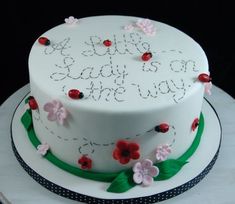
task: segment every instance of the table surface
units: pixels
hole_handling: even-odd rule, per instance
[[[235,100],[222,90],[215,86],[212,87],[212,95],[206,97],[217,111],[222,125],[222,134],[223,136],[219,156],[214,166],[207,176],[198,184],[186,192],[166,201],[160,202],[163,204],[167,204],[171,203],[178,204],[192,204],[196,203],[205,204],[235,204],[235,158],[234,160],[235,150]],[[70,204],[81,203],[64,198],[51,192],[40,185],[30,177],[20,165],[15,157],[11,147],[10,130],[10,124],[14,110],[18,104],[20,99],[24,97],[29,91],[29,85],[25,85],[5,101],[0,108],[0,199],[2,195],[6,198],[13,204],[35,204],[39,203],[56,204],[62,204],[66,203]]]

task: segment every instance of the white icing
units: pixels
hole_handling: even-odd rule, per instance
[[[188,36],[176,29],[163,23],[153,21],[156,31],[156,36],[148,36],[139,30],[128,31],[122,28],[135,22],[139,19],[135,17],[113,16],[99,16],[79,19],[79,23],[72,27],[66,24],[60,25],[41,35],[46,37],[51,41],[51,45],[47,46],[41,45],[36,41],[32,48],[29,59],[31,93],[36,99],[39,105],[39,113],[34,112],[34,127],[39,138],[49,144],[52,152],[63,160],[73,165],[78,166],[77,162],[82,154],[87,154],[92,160],[94,171],[117,171],[132,165],[134,161],[122,166],[112,158],[112,152],[115,147],[115,143],[120,139],[126,139],[140,143],[141,158],[152,157],[154,151],[159,144],[171,143],[175,139],[170,157],[175,158],[184,152],[193,141],[195,133],[191,133],[191,124],[195,117],[199,117],[205,85],[197,81],[197,76],[203,72],[208,73],[208,64],[205,54],[200,46]],[[60,100],[63,105],[69,113],[66,126],[62,126],[47,120],[47,113],[43,110],[43,106],[53,100]],[[77,88],[84,93],[84,98],[79,100],[70,99],[67,95],[68,90]],[[167,133],[158,133],[154,131],[146,132],[163,122],[167,122],[171,128]],[[151,51],[153,58],[146,62],[141,60],[142,53]],[[108,39],[113,42],[109,48],[103,45],[103,41]]]

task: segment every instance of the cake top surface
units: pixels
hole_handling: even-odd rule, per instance
[[[50,44],[46,46],[41,44],[37,40],[32,47],[29,58],[30,83],[34,83],[42,89],[47,91],[53,99],[58,99],[65,103],[69,103],[73,106],[99,110],[127,111],[148,109],[165,107],[182,102],[186,98],[204,85],[196,80],[200,73],[208,73],[208,64],[206,56],[201,47],[191,38],[177,29],[163,23],[135,17],[117,16],[97,16],[78,19],[68,18],[65,23],[55,27],[41,35],[50,40]],[[68,92],[72,89],[79,89],[84,95],[83,99],[76,100],[69,97]]]

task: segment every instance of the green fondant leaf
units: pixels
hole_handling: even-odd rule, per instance
[[[32,121],[31,110],[26,110],[26,111],[22,117],[21,116],[21,121],[27,131],[28,130],[32,127]]]
[[[124,171],[119,174],[113,181],[107,190],[109,192],[117,193],[121,193],[125,192],[130,189],[136,185],[133,180],[133,173],[132,169],[128,169],[127,171]]]
[[[178,160],[185,161],[189,159],[194,153],[199,145],[203,131],[204,127],[204,118],[202,113],[201,112],[200,119],[200,120],[197,133],[193,142],[191,145],[184,154],[179,157]]]
[[[25,102],[26,105],[28,103],[30,98],[32,97],[30,96],[29,96],[25,99],[24,103]]]
[[[169,160],[164,161],[160,163],[155,164],[159,169],[159,175],[153,179],[156,181],[163,180],[164,180],[168,179],[172,177],[179,172],[182,167],[187,163],[189,162],[185,161],[177,160],[173,159],[169,159]]]

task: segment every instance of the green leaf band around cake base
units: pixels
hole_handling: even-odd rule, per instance
[[[132,169],[125,170],[115,173],[102,173],[98,172],[86,171],[66,163],[61,160],[54,155],[52,153],[49,149],[47,153],[44,157],[49,161],[58,167],[77,176],[88,179],[105,182],[111,182],[111,183],[107,190],[108,192],[119,193],[125,192],[137,185],[133,180],[133,173]],[[158,167],[160,172],[158,176],[154,177],[154,181],[166,180],[172,177],[177,174],[180,170],[188,161],[187,161],[194,153],[199,145],[203,131],[204,127],[204,118],[201,112],[200,119],[198,128],[197,133],[193,142],[186,152],[176,159],[170,159],[157,163],[153,164]],[[27,132],[29,138],[34,147],[37,148],[41,143],[37,137],[33,128],[32,113],[30,109],[24,113],[21,119],[21,123],[22,122]]]

